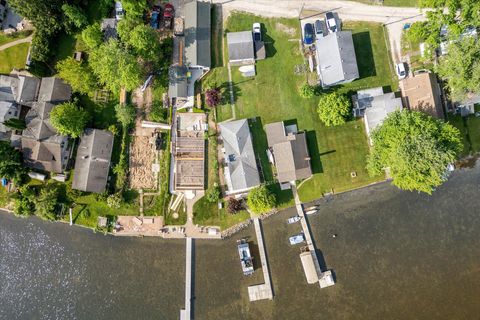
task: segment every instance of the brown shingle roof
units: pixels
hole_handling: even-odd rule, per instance
[[[412,110],[420,111],[430,115],[435,118],[444,119],[444,115],[441,102],[440,89],[438,83],[437,83],[435,74],[431,73],[423,73],[410,77],[409,77],[400,81],[400,86],[402,94],[407,106]]]

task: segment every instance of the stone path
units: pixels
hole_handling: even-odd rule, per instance
[[[0,46],[0,51],[2,51],[14,46],[24,43],[28,43],[32,41],[32,36],[30,36],[26,38],[13,41]]]

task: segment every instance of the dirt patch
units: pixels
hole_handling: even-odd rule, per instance
[[[296,35],[296,31],[295,28],[292,28],[285,25],[281,23],[277,22],[275,25],[275,28],[280,31],[284,33],[285,33],[290,36],[294,36]]]
[[[470,157],[459,160],[456,163],[456,167],[459,168],[474,168],[478,159],[479,159],[480,155],[477,155]]]

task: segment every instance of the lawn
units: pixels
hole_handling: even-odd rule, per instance
[[[28,50],[30,45],[29,43],[22,43],[6,49],[0,52],[0,73],[5,74],[9,74],[13,68],[19,69],[23,69],[25,67],[26,59],[28,54]]]
[[[31,36],[32,31],[21,31],[10,34],[0,34],[0,45],[3,45],[10,42],[17,40],[27,38],[30,34]]]
[[[384,6],[405,7],[418,7],[418,0],[384,0],[383,3]],[[382,2],[378,0],[354,0],[355,2],[359,2],[367,4],[376,5],[380,4]]]
[[[460,157],[464,157],[470,155],[480,152],[480,118],[471,115],[467,117],[462,117],[459,115],[448,114],[448,122],[457,128],[458,128],[461,134],[464,147],[463,151],[461,152]],[[475,106],[475,111],[480,111],[480,105]]]
[[[234,84],[236,112],[237,118],[254,118],[252,131],[256,153],[262,165],[265,181],[271,181],[273,177],[265,155],[266,137],[263,128],[265,124],[281,120],[296,122],[300,130],[306,131],[314,176],[299,186],[299,193],[302,200],[307,201],[320,197],[327,192],[338,192],[366,185],[381,179],[383,177],[370,177],[365,168],[366,157],[369,150],[362,120],[353,120],[342,126],[330,128],[325,127],[318,119],[316,108],[319,98],[301,99],[297,93],[297,89],[305,80],[305,75],[295,75],[294,67],[304,63],[296,39],[301,38],[297,19],[276,19],[260,18],[249,14],[237,13],[231,16],[227,22],[226,30],[231,31],[249,30],[253,22],[261,20],[267,49],[267,59],[256,62],[257,76],[254,78],[243,78],[237,68],[232,68]],[[380,24],[361,22],[345,22],[344,29],[353,30],[353,36],[361,79],[332,89],[350,95],[360,89],[382,86],[387,90],[397,90],[398,84],[390,67],[390,59],[387,49],[382,26]],[[216,71],[206,81],[222,84],[227,81],[226,72]],[[291,203],[288,193],[282,193],[275,190],[282,204],[287,205]],[[225,120],[231,115],[218,112],[219,121]],[[356,177],[351,177],[352,172],[356,172]]]

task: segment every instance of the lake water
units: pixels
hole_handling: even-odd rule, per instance
[[[480,319],[480,168],[456,171],[449,181],[431,196],[400,191],[386,183],[336,196],[328,201],[322,200],[321,213],[310,218],[314,238],[328,268],[335,272],[337,285],[324,289],[306,283],[299,257],[299,248],[288,245],[288,237],[300,231],[300,225],[287,225],[284,220],[295,213],[291,208],[264,221],[263,226],[275,297],[273,301],[248,302],[247,286],[263,282],[260,269],[251,277],[244,277],[241,271],[235,240],[245,236],[251,241],[255,259],[258,264],[253,227],[248,228],[233,238],[223,241],[195,241],[194,319]],[[47,223],[35,218],[21,219],[0,212],[0,319],[178,319],[184,300],[185,245],[183,240],[176,241],[146,238],[119,238],[93,233],[89,230],[58,223]]]

